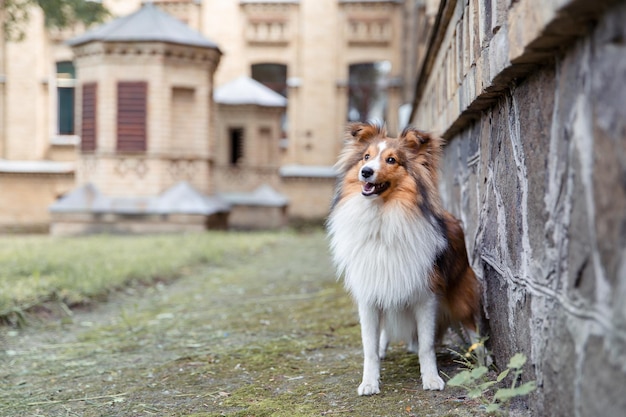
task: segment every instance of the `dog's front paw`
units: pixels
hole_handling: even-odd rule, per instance
[[[431,375],[422,375],[423,390],[444,390],[445,383],[442,378],[435,374]]]
[[[376,394],[380,393],[380,390],[378,381],[368,381],[370,382],[363,381],[358,388],[358,394],[361,396],[367,396]]]

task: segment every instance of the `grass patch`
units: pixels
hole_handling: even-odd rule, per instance
[[[245,256],[256,252],[280,238],[278,233],[264,233],[248,234],[221,232],[210,232],[198,234],[174,235],[132,236],[104,235],[66,238],[47,236],[0,236],[0,320],[14,324],[18,323],[24,312],[32,310],[48,302],[59,302],[66,306],[73,306],[103,299],[112,291],[131,285],[152,283],[159,280],[168,280],[181,274],[188,268],[207,263],[219,264],[225,256]]]
[[[191,270],[174,281],[148,287],[134,293],[125,290],[91,309],[75,311],[72,320],[46,320],[21,329],[0,328],[0,382],[0,415],[81,416],[85,417],[158,415],[175,417],[262,416],[336,416],[470,417],[478,414],[475,404],[460,398],[461,390],[447,387],[442,393],[421,391],[418,358],[395,344],[382,364],[382,394],[366,398],[357,395],[362,363],[360,333],[355,306],[334,275],[323,233],[316,231],[309,233],[279,233],[263,235],[227,235],[235,239],[229,247],[222,241],[222,259]],[[439,356],[439,364],[444,372],[451,374],[458,367],[449,357]],[[183,246],[171,249],[179,254]],[[237,254],[236,246],[242,248],[243,254]]]

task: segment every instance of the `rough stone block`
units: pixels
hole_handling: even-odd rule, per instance
[[[547,68],[542,72],[536,75],[536,83],[523,83],[517,87],[516,92],[522,99],[516,99],[517,113],[534,121],[534,123],[518,123],[519,129],[520,141],[527,178],[527,204],[528,210],[532,215],[527,216],[529,244],[534,253],[541,254],[544,250],[546,235],[545,227],[549,214],[546,208],[545,197],[548,191],[548,179],[546,173],[549,168],[549,160],[545,150],[550,149],[550,137],[554,105],[555,72],[551,68]]]
[[[623,385],[624,375],[623,363],[611,363],[606,354],[606,344],[600,337],[592,336],[587,342],[584,354],[586,359],[582,365],[582,373],[579,378],[581,393],[579,402],[580,408],[580,415],[591,416],[622,416],[626,407],[626,398]]]
[[[476,98],[448,127],[448,144],[445,150],[442,181],[446,204],[463,220],[472,263],[483,282],[491,344],[497,363],[502,364],[514,353],[525,352],[530,359],[525,374],[536,379],[540,388],[528,401],[534,415],[618,416],[624,413],[624,397],[617,387],[626,386],[626,302],[626,188],[626,107],[622,104],[626,91],[626,55],[624,51],[626,5],[620,4],[607,13],[592,33],[540,66],[530,60],[509,65],[496,74],[498,32],[477,60],[474,85],[485,85]],[[460,90],[461,104],[465,107],[469,93],[466,77]],[[555,2],[552,9],[559,10],[568,2]]]
[[[509,54],[509,45],[507,36],[505,31],[500,31],[495,34],[490,44],[488,60],[489,64],[489,73],[491,77],[489,84],[493,84],[496,76],[510,65]]]
[[[575,342],[568,330],[567,320],[564,314],[556,309],[547,318],[547,325],[544,329],[545,346],[540,365],[542,372],[542,384],[540,385],[543,410],[539,409],[537,415],[550,415],[571,416],[575,415],[575,393],[572,386],[577,379],[576,349]]]

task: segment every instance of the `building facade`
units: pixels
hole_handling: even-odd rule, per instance
[[[341,145],[346,122],[350,120],[384,120],[392,133],[398,129],[401,106],[410,100],[404,84],[412,82],[417,60],[405,36],[416,15],[424,16],[423,2],[392,0],[279,0],[269,1],[247,0],[153,0],[154,4],[217,44],[223,54],[208,89],[216,88],[243,76],[257,80],[285,97],[288,103],[282,115],[281,129],[266,141],[272,149],[266,152],[279,158],[275,168],[289,200],[289,216],[297,218],[322,218],[326,215],[334,184],[333,165]],[[107,172],[103,161],[97,173],[87,157],[77,160],[77,151],[84,132],[80,131],[82,88],[77,88],[83,78],[117,77],[102,64],[97,69],[86,64],[91,57],[79,48],[72,49],[66,42],[86,32],[83,27],[61,30],[45,28],[42,12],[33,6],[22,42],[2,40],[0,48],[0,192],[7,196],[0,205],[0,228],[5,229],[27,229],[44,230],[49,222],[48,206],[89,176],[106,175],[116,169],[112,164]],[[142,0],[102,0],[115,18],[131,15],[141,7]],[[115,194],[125,193],[129,189],[151,194],[163,191],[167,185],[162,181],[145,188],[139,180],[110,189]],[[224,135],[208,115],[204,121],[200,114],[197,123],[207,123],[208,141],[213,142]],[[177,89],[175,97],[163,96],[163,105],[150,104],[153,112],[175,99],[182,102],[172,107],[181,110],[184,106],[184,91]],[[172,134],[171,128],[164,126],[150,135],[165,144]],[[194,181],[206,181],[200,188],[208,193],[212,181],[209,171],[194,177]],[[184,79],[189,70],[181,66],[175,79]],[[302,190],[307,188],[317,190],[314,200]],[[175,131],[178,136],[193,135],[184,129]],[[102,86],[97,93],[101,95],[112,89]],[[144,56],[136,56],[137,65],[142,66]],[[27,194],[36,189],[37,202]],[[129,172],[136,168],[131,162],[126,163]],[[77,72],[77,62],[83,63]],[[123,59],[132,60],[127,54]]]

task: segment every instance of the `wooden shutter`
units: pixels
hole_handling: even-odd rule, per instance
[[[82,111],[81,134],[81,151],[95,151],[97,144],[96,115],[97,103],[97,83],[87,83],[82,85]]]
[[[147,82],[119,82],[117,89],[118,96],[117,103],[117,150],[121,152],[142,152],[147,150],[147,128],[146,124],[147,114]]]

